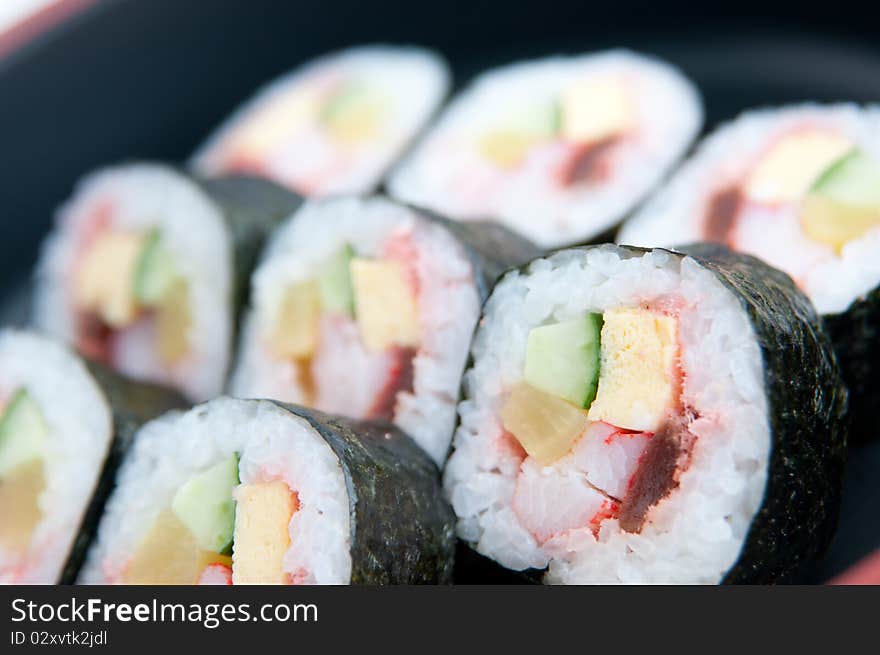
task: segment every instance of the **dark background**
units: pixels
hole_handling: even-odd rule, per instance
[[[880,30],[878,18],[843,2],[789,4],[785,3],[605,2],[547,0],[494,2],[310,0],[106,0],[0,62],[0,305],[20,299],[54,209],[69,194],[76,180],[93,167],[129,158],[185,159],[215,125],[262,82],[312,56],[339,47],[373,41],[416,43],[436,48],[450,60],[457,85],[482,68],[522,57],[623,46],[659,55],[680,66],[697,84],[704,97],[709,127],[751,106],[808,100],[880,101]],[[880,443],[852,452],[841,531],[828,559],[811,577],[822,580],[880,544]]]

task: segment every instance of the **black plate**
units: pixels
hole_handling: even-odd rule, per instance
[[[26,283],[55,207],[70,194],[74,181],[93,167],[123,159],[154,158],[182,161],[221,118],[263,81],[315,54],[352,44],[375,41],[412,42],[437,48],[450,59],[458,85],[482,68],[518,58],[621,46],[656,54],[676,63],[696,82],[704,96],[709,127],[750,107],[798,101],[880,101],[880,49],[873,20],[842,8],[768,6],[758,13],[753,3],[739,2],[729,8],[697,7],[695,3],[597,3],[580,0],[527,2],[437,2],[338,0],[109,0],[0,63],[0,277],[0,322],[24,322],[27,312]],[[809,576],[819,582],[844,569],[880,545],[880,485],[874,479],[880,471],[880,442],[852,450],[847,476],[841,526],[831,551]],[[810,25],[823,25],[821,34]]]

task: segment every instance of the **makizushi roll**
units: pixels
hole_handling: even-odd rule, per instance
[[[550,58],[514,64],[482,74],[452,102],[406,160],[393,173],[388,184],[391,195],[457,219],[494,219],[546,247],[582,242],[602,234],[621,221],[683,155],[701,127],[702,111],[698,95],[692,84],[674,68],[659,60],[624,51],[613,51],[596,54]]]
[[[810,104],[747,112],[710,135],[666,187],[623,227],[616,240],[621,243],[650,246],[665,246],[699,240],[714,241],[751,254],[788,273],[812,301],[829,328],[850,394],[850,405],[855,437],[876,436],[873,408],[880,404],[880,381],[873,364],[880,359],[880,137],[880,108],[873,106]]]
[[[196,171],[208,175],[243,172],[267,177],[306,196],[374,191],[387,170],[417,133],[421,131],[446,95],[449,84],[449,73],[445,63],[436,53],[417,47],[365,46],[326,55],[307,63],[265,87],[223,124],[193,158],[192,165]]]
[[[79,581],[84,583],[115,584],[434,584],[449,582],[454,548],[454,515],[443,497],[437,469],[416,444],[393,426],[351,421],[272,401],[218,398],[183,414],[171,413],[146,424],[137,435],[135,447],[119,471],[117,486],[100,526],[98,539]]]
[[[55,227],[47,240],[37,269],[34,308],[35,326],[75,347],[86,355],[130,377],[176,387],[192,400],[203,400],[218,394],[223,388],[230,361],[237,316],[251,270],[266,235],[284,217],[300,205],[299,197],[271,183],[254,178],[232,177],[203,182],[160,164],[142,163],[111,167],[88,176],[58,213]]]
[[[95,366],[90,366],[58,343],[32,333],[8,330],[0,332],[0,584],[47,584],[72,582],[83,560],[120,456],[128,447],[137,425],[183,403],[178,394],[156,387],[131,383]]]
[[[523,263],[538,254],[535,247],[500,226],[485,224],[458,225],[379,196],[310,200],[275,233],[253,277],[250,309],[244,322],[238,362],[231,380],[231,393],[243,397],[269,397],[355,418],[391,420],[417,441],[439,464],[445,459],[455,423],[455,404],[469,344],[482,300],[496,277],[508,267]]]
[[[503,276],[488,299],[472,348],[473,364],[464,376],[464,398],[459,407],[460,423],[445,471],[445,485],[458,518],[457,533],[480,553],[513,570],[547,569],[544,580],[551,583],[668,583],[773,582],[789,580],[828,544],[836,523],[845,448],[846,395],[831,347],[811,304],[786,275],[752,258],[715,245],[693,246],[680,253],[605,245],[560,251]]]

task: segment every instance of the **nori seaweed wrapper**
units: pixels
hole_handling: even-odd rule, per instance
[[[267,238],[278,225],[297,210],[302,203],[302,198],[290,191],[270,181],[256,177],[240,175],[230,175],[197,181],[200,186],[222,210],[231,237],[233,254],[233,293],[232,304],[234,317],[237,323],[242,309],[247,302],[251,275]]]
[[[88,506],[84,512],[82,521],[59,579],[59,584],[72,584],[85,560],[89,546],[94,539],[105,504],[114,486],[116,473],[125,455],[131,447],[137,430],[146,422],[169,410],[186,408],[190,406],[179,393],[170,389],[125,378],[96,363],[84,360],[91,375],[104,394],[112,414],[112,436],[107,455]]]
[[[872,411],[880,405],[880,378],[874,370],[880,361],[880,287],[877,287],[863,297],[857,299],[842,313],[823,316],[826,328],[831,338],[849,394],[850,441],[857,443],[877,439],[880,432]]]
[[[725,583],[762,583],[791,581],[830,544],[837,524],[847,439],[846,421],[847,395],[830,340],[809,300],[787,275],[750,256],[734,253],[721,245],[699,244],[675,249],[693,257],[732,291],[748,314],[761,349],[772,447],[766,488],[761,507],[754,518],[739,557],[725,577]]]
[[[739,557],[723,579],[724,583],[767,583],[795,581],[807,565],[826,550],[836,529],[846,452],[847,430],[847,392],[828,336],[811,303],[787,275],[750,256],[736,253],[719,244],[695,244],[668,251],[672,257],[691,256],[730,290],[747,313],[756,335],[762,356],[772,449],[764,498],[744,542]],[[470,564],[456,569],[456,582],[524,583],[538,580],[539,570],[509,571],[506,578],[497,563],[473,553],[465,558]],[[638,257],[652,250],[629,246],[614,246],[623,255]],[[595,246],[579,246],[585,251]]]
[[[487,221],[453,221],[433,212],[392,200],[444,226],[463,247],[474,269],[475,281],[481,302],[485,302],[496,281],[508,270],[524,265],[543,254],[543,250],[517,233],[498,223]],[[459,541],[456,548],[454,579],[455,584],[511,584],[534,583],[540,581],[540,571],[514,572],[479,554],[463,542]],[[466,367],[470,367],[472,361],[469,353]]]
[[[277,405],[306,420],[331,447],[341,463],[349,498],[351,538],[352,584],[446,584],[451,582],[455,550],[454,513],[444,497],[438,471],[431,459],[402,431],[388,423],[358,421],[324,414],[314,410],[273,401]]]
[[[455,222],[432,212],[413,207],[413,210],[430,219],[441,224],[454,236],[464,249],[474,268],[475,279],[481,302],[485,302],[495,283],[506,271],[524,264],[540,256],[543,252],[539,247],[517,233],[497,223],[481,221]]]
[[[443,226],[462,246],[474,270],[476,284],[481,302],[485,301],[500,276],[510,269],[521,266],[541,255],[544,251],[523,236],[498,223],[483,220],[463,221],[455,221],[433,211],[400,201],[392,197],[379,194],[376,196],[390,203],[408,209],[418,215]]]

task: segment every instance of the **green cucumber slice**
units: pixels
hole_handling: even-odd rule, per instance
[[[858,149],[849,152],[829,167],[812,186],[811,192],[841,203],[861,207],[880,207],[880,163]]]
[[[527,383],[540,390],[568,401],[580,407],[587,407],[595,397],[598,383],[600,347],[601,314],[589,313],[579,318],[533,328],[528,335],[524,376]]]
[[[525,108],[513,118],[512,128],[519,132],[544,138],[552,138],[560,132],[562,119],[560,103],[556,101],[534,104]]]
[[[230,548],[233,538],[235,511],[235,502],[232,495],[233,490],[239,483],[239,456],[234,455],[193,477],[178,489],[172,501],[172,511],[187,527],[195,537],[201,547],[212,552],[224,553]]]
[[[154,306],[161,301],[178,277],[172,256],[163,246],[161,236],[158,230],[153,230],[149,235],[135,269],[134,289],[136,298],[143,306]]]
[[[42,457],[45,439],[48,434],[48,428],[40,410],[25,389],[20,389],[15,394],[0,419],[0,477],[25,464]]]
[[[350,316],[354,315],[354,295],[350,270],[350,262],[355,256],[355,250],[347,244],[329,260],[325,264],[321,269],[318,278],[318,283],[322,308],[326,311],[345,314]]]

